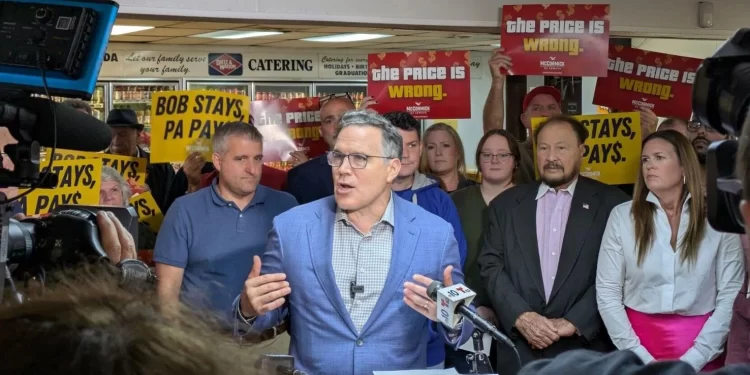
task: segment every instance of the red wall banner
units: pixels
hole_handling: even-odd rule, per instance
[[[285,170],[291,168],[288,162],[290,158],[290,153],[294,151],[305,151],[309,159],[318,156],[326,152],[328,148],[324,140],[320,135],[320,108],[319,97],[309,98],[281,99],[251,102],[251,112],[256,126],[263,135],[264,139],[264,163],[276,168]]]
[[[503,5],[501,32],[501,42],[506,54],[512,58],[513,65],[509,72],[513,75],[589,76],[603,77],[607,75],[607,50],[609,43],[609,14],[610,6],[605,4],[543,4],[537,5]]]
[[[374,96],[378,104],[371,107],[380,113],[395,111],[406,111],[418,119],[436,119],[443,118],[454,119],[471,118],[470,79],[470,56],[468,51],[430,51],[428,52],[405,52],[370,54],[368,58],[368,95]]]
[[[660,117],[678,117],[686,120],[690,118],[692,110],[692,86],[695,79],[696,71],[703,60],[692,58],[665,54],[625,47],[621,45],[611,45],[609,52],[609,74],[604,78],[598,78],[593,99],[594,104],[600,105],[624,111],[630,111],[638,107],[645,107],[650,109]]]

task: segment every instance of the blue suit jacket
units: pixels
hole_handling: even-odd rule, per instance
[[[373,371],[386,370],[422,369],[426,368],[427,327],[429,320],[403,303],[403,284],[418,273],[442,282],[442,271],[449,265],[453,265],[453,283],[463,283],[457,244],[450,224],[421,208],[394,195],[394,241],[389,272],[382,293],[361,333],[357,332],[338,290],[332,266],[333,229],[336,207],[333,196],[291,209],[276,217],[269,238],[267,250],[262,259],[262,274],[285,272],[292,291],[285,306],[257,318],[252,327],[239,328],[257,332],[273,327],[289,316],[291,337],[290,352],[296,359],[296,367],[310,374],[356,374],[371,375]],[[456,347],[468,340],[473,328],[468,321],[464,321],[461,333],[451,341],[441,325],[440,329],[447,342]]]

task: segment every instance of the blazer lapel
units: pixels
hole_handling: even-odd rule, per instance
[[[357,335],[357,330],[345,305],[339,291],[332,266],[333,236],[333,232],[335,216],[335,204],[333,198],[329,196],[328,201],[331,203],[324,209],[317,213],[317,220],[308,221],[307,228],[307,232],[309,248],[314,271],[324,292],[342,319],[353,333]]]
[[[599,203],[595,196],[597,192],[589,186],[587,179],[580,177],[574,193],[563,239],[562,248],[555,280],[550,296],[550,301],[560,289],[573,269],[583,247],[589,231],[597,213]]]
[[[525,263],[527,269],[542,299],[546,300],[542,276],[536,228],[536,218],[537,204],[536,197],[537,189],[533,189],[527,194],[518,200],[519,204],[513,221],[513,226],[517,235],[518,243],[520,247],[520,251]],[[504,251],[514,251],[511,247]]]
[[[362,329],[363,335],[392,300],[394,293],[402,293],[404,280],[407,278],[411,279],[411,275],[407,275],[417,248],[417,240],[419,236],[419,229],[414,226],[413,222],[416,218],[412,211],[403,206],[410,203],[399,198],[394,194],[391,199],[394,199],[394,225],[393,242],[391,260],[388,275],[380,296],[366,323]]]

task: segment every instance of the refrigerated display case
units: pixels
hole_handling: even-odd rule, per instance
[[[348,93],[358,108],[366,95],[367,87],[367,83],[315,83],[314,88],[315,96],[320,97],[324,97],[335,94]]]
[[[247,96],[250,92],[250,84],[246,83],[236,82],[210,82],[192,81],[187,83],[187,90],[206,90],[217,91],[235,94],[243,95]]]
[[[291,99],[309,97],[312,92],[312,83],[285,83],[263,82],[257,82],[253,84],[253,94],[252,99],[255,100]]]
[[[154,92],[171,91],[179,89],[179,81],[139,81],[137,82],[110,82],[110,91],[111,109],[133,109],[136,113],[139,122],[144,125],[144,130],[140,142],[141,147],[148,151],[150,143],[150,134],[151,100]]]
[[[107,84],[103,83],[97,83],[89,103],[92,109],[92,115],[104,122],[108,113],[107,99]],[[63,102],[69,98],[53,96],[52,100],[59,103]],[[32,96],[45,98],[45,95],[37,94],[32,95]]]

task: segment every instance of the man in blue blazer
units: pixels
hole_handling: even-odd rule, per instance
[[[238,334],[261,332],[289,318],[291,336],[290,353],[296,358],[296,368],[311,374],[370,374],[374,371],[421,369],[426,368],[427,326],[431,321],[437,322],[436,305],[426,296],[426,286],[436,278],[447,285],[463,282],[457,243],[451,226],[446,221],[394,195],[390,188],[400,169],[402,140],[397,130],[383,117],[372,112],[352,111],[343,116],[334,147],[326,159],[333,168],[334,195],[293,209],[275,217],[264,259],[255,258],[253,268],[237,303]],[[473,328],[467,320],[454,327],[439,326],[439,331],[449,345],[456,347],[467,341]]]

